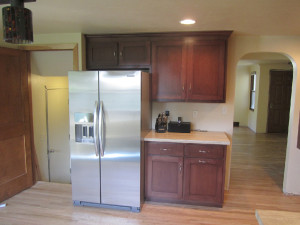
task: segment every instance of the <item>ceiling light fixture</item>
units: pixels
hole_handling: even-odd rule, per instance
[[[3,27],[3,37],[5,42],[16,44],[29,44],[33,42],[32,14],[29,9],[24,8],[24,2],[34,2],[37,0],[0,0],[0,4],[7,4],[11,3],[11,6],[3,7],[2,11]]]
[[[195,24],[195,20],[191,19],[183,19],[185,20],[181,20],[180,23],[186,25],[188,25]]]

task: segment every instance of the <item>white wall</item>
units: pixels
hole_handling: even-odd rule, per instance
[[[239,123],[240,126],[248,126],[248,116],[250,100],[249,91],[250,93],[250,75],[251,71],[249,66],[237,66],[236,75],[236,85],[235,92],[234,113],[234,121]]]

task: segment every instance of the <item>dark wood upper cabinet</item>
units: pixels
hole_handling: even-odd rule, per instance
[[[86,36],[86,66],[88,70],[103,69],[135,68],[148,67],[150,66],[150,42],[144,39],[118,38],[113,38],[93,36]]]
[[[223,40],[215,41],[211,41],[197,41],[189,46],[188,56],[187,79],[187,101],[202,101],[221,102],[225,102],[225,58],[226,60],[225,51],[226,42]]]
[[[225,102],[226,94],[226,71],[227,39],[233,31],[212,31],[210,32],[181,32],[159,33],[123,34],[91,35],[85,35],[86,41],[86,65],[88,70],[107,69],[148,69],[152,75],[152,100],[157,101],[179,101],[202,102]]]
[[[113,41],[105,40],[100,40],[96,38],[89,38],[86,43],[87,47],[87,68],[90,69],[97,69],[102,67],[111,66],[117,66],[118,64],[118,55],[117,57],[118,51],[118,43]]]
[[[226,58],[226,40],[205,40],[194,38],[191,39],[187,38],[182,41],[177,41],[177,46],[173,40],[168,42],[162,41],[157,42],[152,45],[152,71],[153,75],[152,86],[152,99],[158,101],[184,101],[207,102],[225,102]]]
[[[119,42],[119,65],[128,66],[141,66],[145,65],[149,66],[150,64],[150,41],[121,41],[123,42]]]
[[[185,69],[186,61],[187,48],[182,41],[158,41],[152,43],[152,99],[155,100],[161,99],[174,100],[184,100],[186,95],[185,89],[186,71]]]

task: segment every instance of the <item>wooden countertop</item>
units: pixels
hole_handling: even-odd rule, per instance
[[[283,211],[267,210],[256,210],[256,217],[258,221],[259,225],[300,225],[300,213],[294,212]]]
[[[230,141],[227,136],[224,132],[205,132],[193,131],[190,133],[178,133],[172,132],[160,133],[156,133],[154,129],[145,136],[144,141],[163,142],[168,142],[185,143],[206,144],[207,144],[230,145]]]

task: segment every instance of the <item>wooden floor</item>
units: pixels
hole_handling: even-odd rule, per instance
[[[85,207],[73,207],[71,197],[71,185],[42,182],[38,182],[35,186],[19,194],[6,201],[8,207],[0,208],[0,225],[22,224],[31,225],[82,224],[86,225],[93,224],[134,225],[143,224],[197,224],[210,225],[214,224],[231,225],[258,224],[255,215],[255,209],[261,209],[300,212],[300,196],[287,196],[282,193],[282,188],[286,143],[286,135],[272,134],[255,134],[246,128],[234,128],[231,179],[230,190],[225,192],[225,202],[223,208],[214,208],[195,206],[156,203],[152,202],[146,202],[143,206],[141,213],[135,213],[123,211],[106,209]]]

